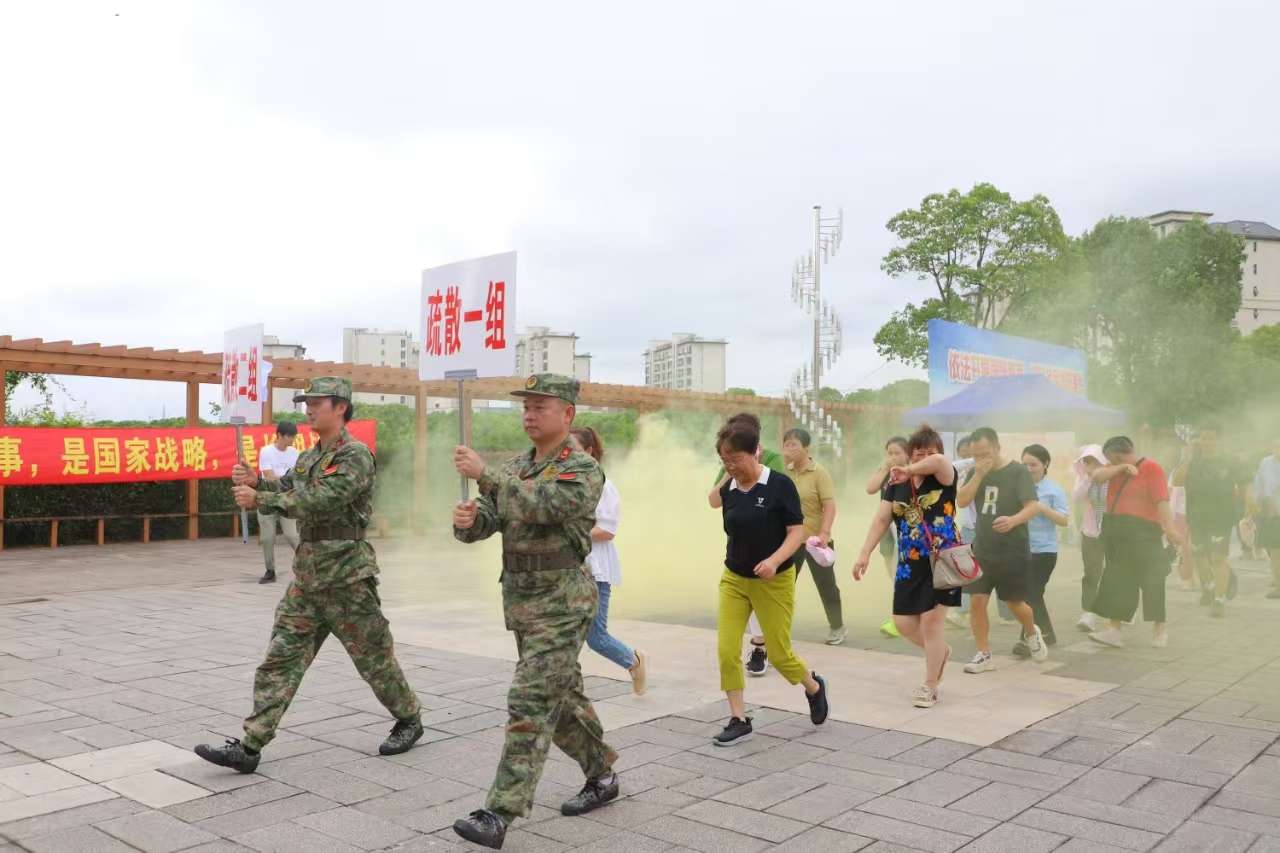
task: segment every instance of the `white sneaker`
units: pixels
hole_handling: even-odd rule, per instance
[[[1153,634],[1152,643],[1152,647],[1162,649],[1168,647],[1168,634],[1167,629]]]
[[[947,623],[960,628],[968,628],[970,624],[967,613],[961,612],[953,608],[950,608],[945,618]]]
[[[1027,642],[1032,660],[1041,663],[1047,660],[1048,656],[1048,649],[1039,626],[1035,626],[1035,631],[1033,635],[1027,638]]]
[[[1101,644],[1116,648],[1122,648],[1126,645],[1122,632],[1116,628],[1108,628],[1090,634],[1090,639]]]
[[[926,685],[922,685],[913,692],[912,699],[914,707],[925,709],[934,707],[939,700],[939,691],[935,688],[931,688]]]
[[[990,654],[979,651],[975,655],[971,661],[964,665],[964,672],[971,674],[977,674],[985,672],[994,671],[996,666]]]
[[[1097,630],[1097,616],[1091,612],[1084,612],[1076,624],[1077,629],[1086,633],[1091,633]]]

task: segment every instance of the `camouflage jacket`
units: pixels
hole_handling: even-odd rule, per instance
[[[454,529],[455,538],[463,542],[475,542],[501,532],[504,551],[521,554],[555,554],[567,552],[584,562],[591,549],[590,532],[595,522],[595,512],[603,489],[604,475],[596,461],[587,454],[575,451],[567,440],[543,461],[534,461],[534,448],[510,460],[497,471],[486,469],[479,481],[478,515],[475,524],[468,530]]]
[[[366,540],[334,539],[306,542],[308,531],[318,527],[367,528],[372,512],[372,494],[375,478],[375,462],[369,448],[344,429],[327,447],[323,442],[301,453],[293,469],[278,480],[259,479],[257,490],[258,509],[298,520],[302,540],[295,554],[293,569],[296,581],[303,590],[313,590],[350,583],[376,575],[378,571],[373,546]]]

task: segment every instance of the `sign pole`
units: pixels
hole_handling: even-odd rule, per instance
[[[235,433],[237,462],[241,464],[247,464],[244,453],[243,440],[243,428],[246,422],[244,417],[230,417],[230,421],[234,427]],[[240,508],[241,522],[242,543],[248,545],[248,520],[247,509]]]
[[[477,370],[456,370],[446,371],[445,378],[457,380],[458,401],[459,445],[467,445],[466,426],[466,415],[464,409],[466,403],[465,388],[464,382],[468,379],[473,379],[477,377]],[[460,476],[460,498],[463,503],[469,500],[469,479],[465,476]]]

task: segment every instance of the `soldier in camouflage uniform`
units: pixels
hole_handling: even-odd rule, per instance
[[[196,754],[213,763],[250,774],[257,768],[261,749],[270,742],[305,673],[326,638],[332,633],[342,642],[356,668],[397,722],[379,752],[385,756],[408,751],[423,734],[419,703],[396,660],[389,625],[382,612],[377,589],[378,568],[373,547],[365,537],[372,510],[375,462],[368,447],[351,436],[345,425],[353,413],[350,381],[333,376],[314,379],[293,401],[307,403],[307,416],[320,441],[300,455],[293,470],[278,480],[261,479],[247,466],[237,465],[233,474],[236,503],[247,510],[256,508],[299,521],[300,541],[293,564],[294,579],[278,606],[266,657],[255,674],[253,711],[244,722],[244,740],[230,739],[223,747],[196,746]]]
[[[618,783],[612,769],[618,755],[604,743],[602,726],[584,691],[578,658],[598,604],[598,590],[585,564],[595,512],[604,483],[603,473],[591,455],[575,450],[568,437],[580,385],[575,379],[549,374],[530,376],[524,389],[513,394],[524,398],[524,429],[536,446],[495,471],[487,468],[477,453],[463,446],[454,451],[458,472],[479,482],[479,499],[458,505],[454,514],[454,534],[461,542],[474,543],[500,532],[503,538],[502,592],[506,627],[514,632],[519,658],[508,695],[508,719],[504,751],[484,808],[455,823],[455,831],[468,841],[499,849],[511,820],[528,815],[551,742],[579,763],[588,780],[580,793],[560,807],[564,815],[581,815],[618,797]]]

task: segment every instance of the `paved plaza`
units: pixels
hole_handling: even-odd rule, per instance
[[[1019,851],[1280,851],[1280,602],[1263,600],[1268,582],[1260,564],[1240,564],[1241,593],[1225,620],[1210,620],[1193,595],[1170,591],[1171,641],[1168,649],[1152,649],[1139,625],[1128,650],[1103,650],[1069,628],[1079,596],[1068,564],[1053,585],[1061,642],[1043,668],[1002,657],[997,673],[968,677],[959,665],[973,650],[966,631],[948,629],[955,652],[937,709],[918,712],[906,699],[920,676],[920,660],[899,642],[877,638],[874,619],[858,616],[845,647],[825,647],[811,622],[797,628],[797,649],[832,685],[832,721],[815,729],[803,713],[804,698],[773,672],[747,685],[758,734],[733,750],[710,746],[726,715],[716,679],[711,620],[664,621],[660,612],[615,622],[616,633],[650,652],[655,666],[649,694],[635,698],[620,671],[586,651],[582,662],[612,745],[620,751],[623,799],[584,818],[561,818],[557,806],[582,783],[578,768],[553,749],[533,817],[514,826],[504,849],[512,851]],[[0,553],[0,851],[416,851],[473,849],[452,835],[451,821],[481,804],[498,757],[514,650],[496,605],[496,573],[471,572],[466,552],[447,541],[399,540],[377,544],[386,567],[383,591],[402,663],[424,706],[425,739],[405,756],[376,756],[391,723],[336,642],[322,650],[256,775],[244,776],[203,763],[189,752],[193,745],[238,735],[281,586],[259,587],[257,549],[221,540],[18,551]],[[439,583],[409,584],[427,561]],[[996,652],[1012,644],[1012,628],[996,628]]]

